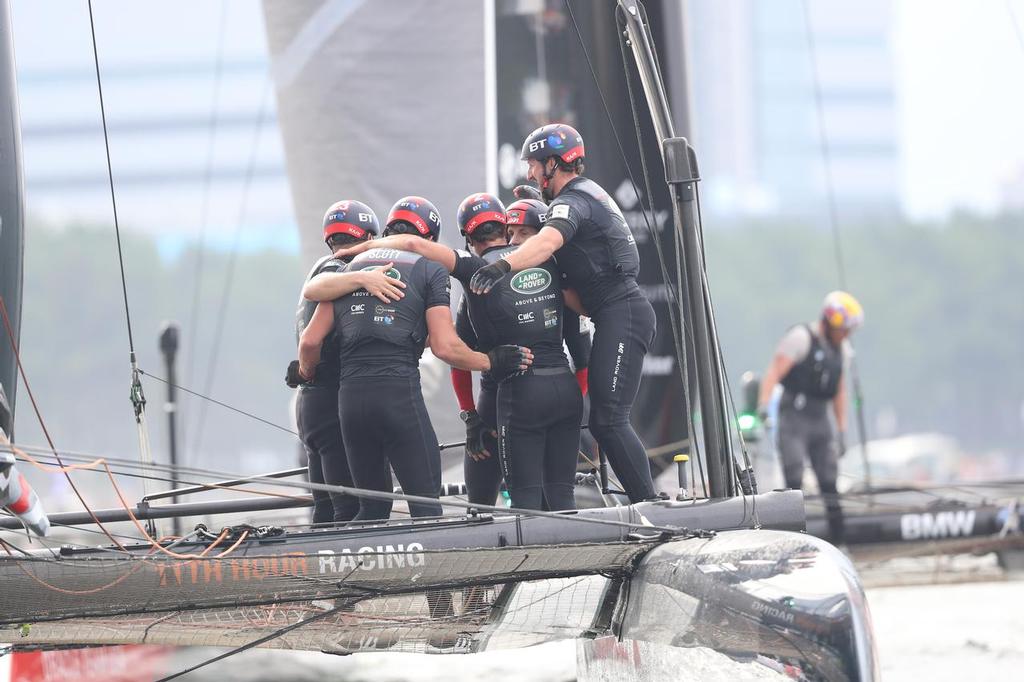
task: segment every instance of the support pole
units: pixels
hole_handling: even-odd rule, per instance
[[[168,430],[169,456],[171,468],[171,489],[178,488],[177,470],[178,464],[176,422],[177,403],[176,390],[176,355],[179,345],[180,329],[176,322],[166,322],[163,327],[159,339],[159,346],[165,362],[165,372],[167,379],[167,394],[165,408],[168,418]],[[173,533],[176,537],[181,535],[181,520],[177,517],[173,517]],[[178,500],[176,495],[171,501],[176,504]]]

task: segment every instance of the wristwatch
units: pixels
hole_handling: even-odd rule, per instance
[[[473,416],[477,414],[477,412],[474,408],[473,410],[464,410],[460,412],[459,416],[461,420],[466,424]]]

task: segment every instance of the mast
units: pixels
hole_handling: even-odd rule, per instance
[[[13,40],[12,16],[8,0],[0,0],[0,90],[3,94],[3,104],[0,108],[0,294],[7,312],[15,343],[20,339],[23,256],[23,184],[19,110]],[[0,428],[11,437],[13,428],[17,381],[17,365],[15,353],[5,328],[0,324]]]
[[[684,329],[691,330],[694,365],[690,369],[696,382],[711,498],[731,497],[735,492],[735,480],[725,402],[724,384],[704,266],[702,237],[698,220],[696,186],[699,176],[695,152],[684,137],[676,137],[666,90],[655,55],[645,10],[638,0],[618,0],[620,25],[623,29],[623,37],[635,63],[661,149],[665,173],[673,205],[674,235],[680,248],[684,300],[681,306]]]

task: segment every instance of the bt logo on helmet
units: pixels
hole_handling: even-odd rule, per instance
[[[530,143],[529,148],[530,152],[534,152],[546,146],[546,141],[544,140],[534,142]]]

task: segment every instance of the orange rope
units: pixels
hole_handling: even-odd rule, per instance
[[[47,473],[66,473],[71,471],[95,469],[100,466],[104,466],[108,463],[105,458],[99,457],[91,462],[56,466],[40,462],[23,450],[16,446],[0,434],[0,439],[16,454],[32,465]],[[278,497],[300,501],[305,501],[302,496],[253,489],[234,486],[225,486],[212,483],[204,484],[207,488],[260,495]]]
[[[123,508],[137,528],[156,550],[178,559],[185,559],[204,558],[207,553],[223,540],[229,530],[225,529],[215,542],[209,546],[199,554],[182,554],[170,551],[163,547],[157,539],[152,537],[140,522],[131,509],[116,481],[115,477],[108,464],[104,458],[99,458],[90,463],[67,466],[62,464],[58,467],[41,463],[14,445],[8,439],[3,438],[6,444],[10,446],[13,451],[31,464],[45,471],[64,471],[102,466],[108,477]],[[233,545],[215,558],[226,556],[234,550],[249,534],[246,530]],[[122,544],[116,543],[124,551],[128,551]]]
[[[23,384],[29,397],[43,433],[59,464],[63,464],[43,419],[21,361],[18,345],[3,297],[0,295],[0,314],[9,338]],[[113,544],[123,551],[127,552],[126,548],[114,537],[98,519],[81,494],[68,472],[65,472],[65,476],[70,486],[85,509],[102,532],[110,539]]]

